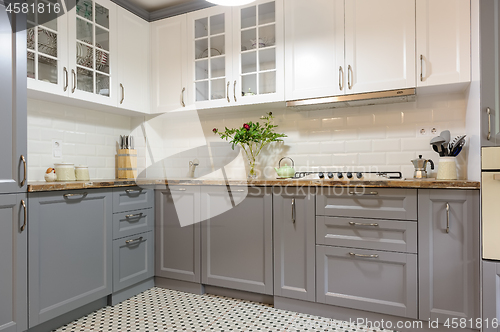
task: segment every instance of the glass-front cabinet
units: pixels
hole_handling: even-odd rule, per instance
[[[67,59],[67,17],[64,15],[57,16],[54,9],[56,1],[36,0],[28,0],[29,6],[35,8],[42,7],[46,10],[42,12],[28,13],[27,22],[27,66],[28,88],[40,91],[63,95],[67,95],[68,83],[68,79],[67,72],[68,68]]]
[[[70,89],[70,95],[77,98],[97,102],[103,104],[116,105],[116,92],[113,85],[111,65],[116,59],[115,51],[116,31],[116,6],[108,0],[76,0],[76,8],[69,13],[69,38],[68,46],[69,62],[71,70]]]
[[[284,101],[284,80],[283,63],[284,59],[283,42],[283,0],[270,1],[260,0],[248,6],[234,7],[213,7],[188,14],[188,55],[189,63],[188,74],[192,84],[187,87],[192,89],[191,97],[194,104],[198,109],[278,101]]]
[[[58,17],[54,11],[28,15],[27,48],[27,66],[28,90],[46,92],[114,106],[117,102],[116,95],[117,87],[112,86],[112,64],[115,60],[116,26],[116,5],[108,0],[76,0],[76,4],[69,12]],[[53,6],[57,5],[62,6],[59,0],[28,0],[36,6],[43,4]]]
[[[240,104],[279,101],[284,99],[284,74],[283,69],[284,65],[283,36],[283,1],[277,1],[261,0],[251,5],[234,9],[234,31],[238,31],[234,37],[236,55],[233,67],[234,78],[233,87],[235,100],[240,99]]]

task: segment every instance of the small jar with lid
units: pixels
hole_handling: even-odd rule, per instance
[[[80,166],[75,166],[76,180],[79,181],[88,181],[90,180],[88,166],[78,165]]]
[[[56,181],[74,181],[76,180],[75,173],[75,168],[73,163],[57,163],[56,165],[55,163],[56,177]]]

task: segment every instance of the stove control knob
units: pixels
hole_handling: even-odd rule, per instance
[[[329,179],[332,179],[334,176],[335,175],[331,172],[330,171],[327,175]]]
[[[338,172],[337,175],[338,179],[342,179],[343,178],[343,174],[340,172]]]
[[[351,172],[347,172],[346,177],[347,175],[347,178],[351,179],[353,176]]]
[[[356,177],[359,179],[360,179],[364,176],[363,175],[361,172],[357,172],[359,173],[356,173]]]
[[[324,177],[324,173],[323,172],[319,172],[318,175],[320,179],[323,179]]]

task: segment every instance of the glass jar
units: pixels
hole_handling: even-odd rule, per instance
[[[76,180],[79,181],[88,181],[90,180],[88,166],[78,165],[80,166],[75,166]]]
[[[73,163],[57,163],[59,164],[55,164],[56,176],[56,181],[74,181],[76,180],[75,173],[75,168]]]

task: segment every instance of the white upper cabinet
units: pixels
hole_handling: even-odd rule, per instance
[[[118,62],[117,79],[113,80],[114,84],[118,84],[119,89],[118,94],[118,105],[119,107],[142,113],[149,113],[149,84],[150,58],[148,50],[150,49],[149,23],[121,7],[117,7],[118,11],[118,25],[117,29],[118,35],[117,51],[118,56],[116,60]]]
[[[286,0],[285,5],[285,93],[286,100],[295,100],[328,96],[339,95],[345,90],[344,51],[344,0],[311,0],[307,1],[299,0]]]
[[[266,0],[260,0],[250,5],[233,8],[217,6],[191,13],[187,15],[188,83],[186,89],[191,102],[198,109],[261,103],[284,100],[284,58],[283,25],[283,0],[270,1]]]
[[[66,14],[69,21],[69,29],[68,47],[70,74],[70,97],[106,105],[117,106],[118,98],[118,87],[116,83],[116,72],[118,57],[116,42],[116,13],[117,9],[115,4],[108,0],[79,0],[76,7]]]
[[[32,13],[28,14],[27,31],[27,83],[28,89],[33,90],[60,95],[68,95],[68,86],[69,82],[68,69],[67,44],[67,31],[68,23],[66,15],[56,16],[52,10],[52,15],[45,13]],[[29,4],[37,5],[36,0],[30,0]]]
[[[230,97],[230,86],[232,83],[232,72],[231,72],[233,56],[232,49],[232,11],[231,7],[225,7],[215,6],[207,9],[194,12],[188,14],[187,40],[188,42],[188,77],[189,81],[187,89],[193,92],[190,94],[191,100],[198,109],[226,106],[230,105],[232,100]]]
[[[284,70],[283,1],[260,0],[250,5],[233,9],[233,29],[234,33],[233,64],[232,70],[233,74],[232,94],[233,102],[240,105],[279,101],[284,101]]]
[[[350,0],[345,2],[345,51],[346,93],[350,94],[415,87],[416,82],[415,73],[415,0]]]
[[[151,24],[151,56],[152,62],[151,85],[151,113],[160,113],[174,111],[181,111],[189,108],[190,95],[193,89],[187,89],[188,83],[188,78],[187,71],[188,69],[186,33],[187,23],[187,15],[185,14],[157,21]]]
[[[416,24],[417,48],[417,86],[421,87],[455,83],[470,82],[470,0],[416,0],[417,20]]]

